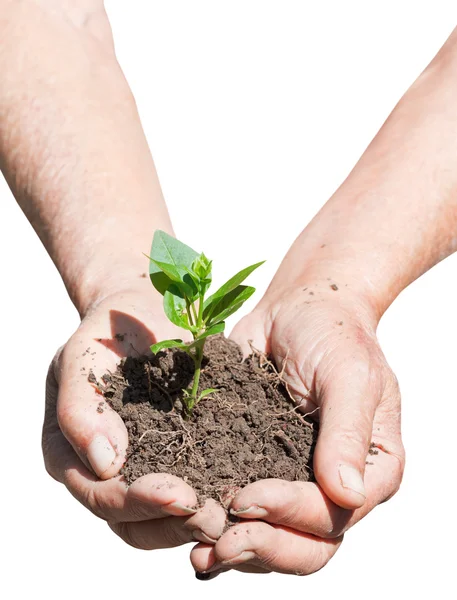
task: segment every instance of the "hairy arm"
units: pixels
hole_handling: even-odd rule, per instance
[[[2,78],[0,89],[0,166],[14,195],[54,261],[79,312],[83,315],[93,303],[112,292],[133,285],[150,287],[150,283],[138,277],[145,266],[141,250],[148,251],[153,228],[172,230],[152,159],[142,129],[134,100],[116,59],[109,23],[101,0],[0,0],[0,71]]]
[[[292,246],[267,295],[281,293],[285,286],[295,287],[301,282],[331,278],[337,283],[342,282],[367,299],[378,319],[401,291],[415,279],[457,249],[457,30],[455,30],[436,57],[400,101],[349,176]]]

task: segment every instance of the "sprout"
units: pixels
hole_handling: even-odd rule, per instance
[[[234,314],[254,292],[255,288],[240,284],[265,261],[259,262],[240,271],[209,297],[205,297],[212,281],[212,262],[203,253],[199,254],[186,245],[162,231],[157,230],[154,235],[151,252],[149,273],[153,285],[163,296],[164,311],[169,320],[176,325],[192,333],[193,341],[188,344],[179,339],[161,341],[151,346],[151,350],[154,354],[164,349],[176,347],[184,351],[193,359],[195,367],[192,387],[185,390],[183,399],[187,413],[191,415],[196,404],[204,397],[217,390],[211,388],[198,392],[204,345],[208,337],[222,333],[225,328],[225,319]]]

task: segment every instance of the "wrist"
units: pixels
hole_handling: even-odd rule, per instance
[[[154,311],[163,312],[162,305],[162,297],[156,292],[151,283],[148,271],[148,262],[146,258],[122,262],[114,262],[106,257],[104,262],[92,262],[86,265],[82,270],[69,280],[65,282],[70,297],[82,319],[108,297],[129,293],[134,293],[147,298],[148,306]]]
[[[367,276],[353,262],[349,265],[343,260],[334,260],[329,257],[307,260],[306,264],[301,270],[288,268],[289,264],[298,264],[290,251],[286,258],[283,262],[264,296],[259,304],[259,309],[268,311],[274,320],[274,316],[284,303],[307,304],[326,301],[339,304],[344,309],[357,315],[358,319],[368,328],[375,331],[388,302],[382,290],[377,288]]]

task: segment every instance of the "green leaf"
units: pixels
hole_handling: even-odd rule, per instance
[[[208,396],[208,395],[219,391],[218,389],[214,388],[209,388],[204,390],[200,393],[200,394],[196,402],[197,403],[205,397]]]
[[[246,300],[250,298],[255,291],[254,287],[240,285],[221,298],[217,298],[204,310],[203,317],[211,326],[222,321],[223,321],[239,309],[243,305]]]
[[[155,344],[150,347],[151,353],[155,354],[164,349],[176,347],[183,349],[187,349],[188,347],[182,340],[178,339],[174,339],[172,340],[166,340]]]
[[[170,281],[169,287],[173,284],[170,282],[175,282],[181,292],[192,301],[198,294],[198,287],[189,271],[186,267],[172,265],[151,259],[150,260],[167,276]]]
[[[155,260],[151,258],[149,259],[173,281],[176,282],[182,282],[185,275],[187,275],[187,272],[184,267],[181,267]]]
[[[198,257],[198,258],[193,261],[192,268],[193,272],[201,279],[205,279],[209,277],[211,272],[212,265],[212,261],[207,258],[203,252]]]
[[[186,302],[176,283],[171,285],[164,295],[164,300],[163,304],[165,313],[169,320],[177,326],[190,331],[195,329],[189,322],[186,310]]]
[[[154,235],[150,255],[153,261],[169,265],[184,267],[191,269],[193,261],[200,255],[197,252],[173,237],[158,229]],[[151,281],[156,289],[163,295],[173,281],[161,268],[151,261],[149,267],[149,272]]]
[[[198,296],[204,296],[207,290],[211,284],[211,275],[210,273],[206,279],[200,279],[198,275],[190,269],[186,269],[188,275],[185,276],[190,279],[186,279],[195,291],[193,295],[190,297],[191,301],[195,301]]]
[[[210,327],[203,333],[201,335],[197,337],[195,341],[201,340],[213,335],[215,335],[221,333],[225,330],[225,322],[220,322]]]
[[[266,261],[262,261],[244,269],[239,272],[229,280],[227,282],[205,301],[204,310],[204,319],[208,318],[212,314],[215,307],[220,299],[238,287],[251,273]]]

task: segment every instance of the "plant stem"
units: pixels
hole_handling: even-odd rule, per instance
[[[198,340],[194,343],[194,351],[193,358],[195,367],[193,383],[190,395],[187,400],[187,410],[190,416],[197,401],[198,395],[198,390],[201,372],[201,366],[203,358],[203,350],[206,339]],[[203,315],[204,295],[200,294],[199,300],[198,317],[196,314],[194,303],[190,304],[194,313],[195,322],[199,333],[203,326]],[[194,333],[194,340],[196,336]]]
[[[203,317],[204,295],[200,295],[199,302],[199,309],[198,314],[197,325],[200,329],[202,327]]]
[[[191,306],[194,317],[194,322],[196,326],[198,323],[198,319],[195,307],[195,303],[192,303]]]
[[[196,401],[197,397],[199,383],[201,371],[201,365],[203,357],[203,345],[204,339],[202,342],[195,347],[195,355],[194,360],[195,364],[195,368],[193,384],[191,392],[191,395],[194,402]]]
[[[193,318],[192,320],[192,315],[191,306],[192,306],[188,300],[186,297],[186,310],[188,317],[189,323],[190,325],[194,325]],[[194,312],[195,314],[195,311]]]

